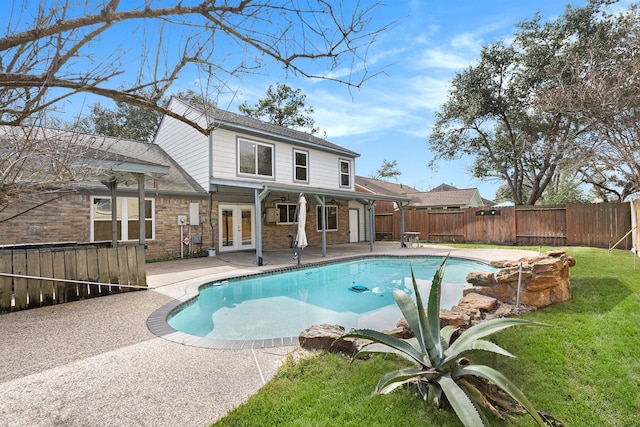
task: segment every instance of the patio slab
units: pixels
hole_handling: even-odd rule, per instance
[[[295,265],[291,251],[274,251],[264,253],[265,266],[256,266],[253,252],[224,254],[212,257],[147,264],[149,291],[130,292],[54,306],[0,315],[0,334],[2,340],[0,366],[0,424],[9,426],[206,425],[217,420],[254,393],[273,376],[289,351],[300,351],[298,347],[239,350],[211,349],[187,346],[157,337],[147,329],[146,320],[154,311],[175,299],[185,299],[196,293],[198,286],[209,281]],[[476,259],[514,259],[537,254],[529,251],[513,250],[456,250],[440,246],[402,249],[396,244],[376,244],[375,254],[447,255],[470,257]],[[302,254],[302,264],[370,253],[368,244],[330,246],[324,258],[319,248],[305,248]]]

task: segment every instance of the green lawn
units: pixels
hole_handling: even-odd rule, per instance
[[[490,357],[482,361],[500,370],[520,387],[539,410],[543,410],[562,420],[566,426],[640,426],[640,260],[635,270],[633,254],[626,251],[611,251],[589,248],[566,248],[568,254],[577,259],[577,264],[571,271],[573,300],[527,314],[524,318],[556,325],[552,328],[510,328],[493,337],[495,342],[519,358]],[[283,367],[277,375],[254,396],[214,425],[223,426],[461,426],[454,413],[431,409],[404,388],[386,396],[372,396],[371,392],[381,375],[398,365],[397,359],[379,357],[351,362],[338,355],[328,354]],[[494,422],[500,426],[526,426],[534,424],[528,414],[513,420]]]

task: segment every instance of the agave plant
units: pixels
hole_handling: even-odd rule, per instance
[[[394,290],[394,298],[416,337],[409,339],[401,339],[370,329],[354,330],[338,339],[363,338],[373,341],[361,349],[355,358],[371,353],[394,353],[411,362],[414,366],[399,369],[385,374],[378,382],[374,393],[386,394],[405,384],[418,384],[422,396],[437,407],[441,407],[446,400],[466,427],[488,425],[488,419],[482,408],[487,409],[500,417],[500,412],[489,402],[480,384],[493,384],[501,389],[522,406],[541,427],[547,425],[523,393],[501,373],[489,366],[473,364],[467,357],[480,352],[490,352],[510,357],[515,356],[493,343],[482,338],[515,325],[546,325],[515,318],[501,318],[482,322],[464,331],[452,343],[452,337],[458,328],[447,326],[440,329],[439,320],[441,285],[447,259],[445,259],[433,277],[426,313],[418,288],[412,268],[411,273],[415,295],[415,302],[405,291]]]

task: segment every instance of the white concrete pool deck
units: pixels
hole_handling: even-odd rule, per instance
[[[147,264],[149,291],[130,292],[54,306],[0,315],[0,426],[193,426],[210,424],[244,401],[274,375],[288,353],[300,350],[296,346],[243,350],[199,348],[181,344],[157,337],[147,329],[147,320],[152,313],[177,299],[183,301],[196,294],[198,286],[210,281],[295,265],[291,250],[264,252],[264,266],[255,266],[255,252],[224,254],[212,257]],[[516,259],[538,253],[516,249],[454,249],[442,246],[427,246],[415,248],[400,248],[398,243],[378,243],[374,247],[373,254],[450,255],[485,260]],[[319,248],[305,248],[300,259],[303,264],[371,253],[368,244],[328,246],[325,258]]]

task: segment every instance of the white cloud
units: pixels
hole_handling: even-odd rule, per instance
[[[463,54],[462,54],[441,49],[425,49],[414,61],[415,66],[421,68],[439,68],[451,70],[458,70],[464,68],[470,64],[471,60]]]
[[[453,37],[451,41],[451,47],[458,49],[465,49],[473,51],[479,51],[483,43],[482,38],[478,37],[477,33],[462,33]]]

